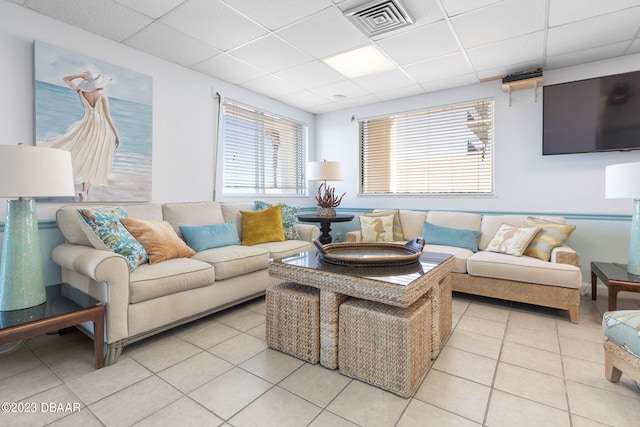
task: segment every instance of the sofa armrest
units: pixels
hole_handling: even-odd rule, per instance
[[[108,344],[124,339],[128,337],[128,327],[129,285],[130,277],[129,266],[125,258],[120,255],[108,251],[86,246],[64,243],[55,247],[52,252],[52,260],[61,267],[63,281],[106,303],[106,328],[105,339]]]
[[[317,226],[310,224],[302,224],[298,223],[297,225],[298,231],[302,240],[310,242],[315,239],[316,240],[320,237],[320,230]]]
[[[550,262],[553,262],[563,264],[567,264],[579,267],[579,255],[576,251],[569,247],[565,245],[561,245],[561,246],[554,248],[551,253],[551,257]]]
[[[350,231],[346,233],[346,242],[354,243],[358,243],[362,241],[361,233],[358,229],[357,231]]]

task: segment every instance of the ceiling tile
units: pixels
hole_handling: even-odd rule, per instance
[[[459,46],[448,25],[443,21],[431,25],[423,26],[413,30],[407,31],[395,36],[386,38],[377,42],[378,46],[390,57],[400,65],[404,65],[419,62],[441,56],[453,53],[459,50]],[[417,50],[416,46],[421,46]]]
[[[312,92],[318,95],[334,101],[345,99],[341,97],[352,98],[364,96],[369,94],[368,91],[349,80],[346,80],[341,82],[328,85],[312,89]]]
[[[457,76],[443,79],[422,84],[425,91],[432,92],[473,84],[475,84],[479,82],[478,78],[473,74],[464,74],[466,75]]]
[[[278,99],[288,104],[304,109],[311,107],[325,104],[330,101],[325,98],[320,96],[309,91],[302,91],[278,97]]]
[[[376,96],[382,100],[388,100],[397,99],[426,93],[425,90],[419,85],[414,85],[412,86],[406,87],[389,91],[377,92]]]
[[[493,4],[500,2],[504,0],[441,0],[444,8],[448,16],[451,17],[464,13],[468,12]]]
[[[392,70],[365,76],[354,78],[353,81],[358,85],[373,93],[379,91],[387,91],[415,85],[416,83],[401,70],[399,69]]]
[[[274,35],[270,35],[251,42],[229,52],[229,54],[266,71],[273,73],[280,71],[311,61],[312,58]]]
[[[438,0],[401,0],[401,1],[414,23],[410,26],[376,36],[372,39],[380,39],[385,38],[390,35],[395,35],[409,29],[443,20],[445,16],[438,4]],[[348,0],[339,4],[339,8],[344,12],[364,4],[372,0]]]
[[[636,6],[638,6],[638,0],[617,0],[613,1],[593,0],[552,0],[549,6],[549,26],[553,27],[609,13]]]
[[[551,56],[605,45],[632,39],[636,34],[640,25],[640,6],[622,11],[549,29],[547,45],[547,54]],[[600,28],[606,28],[606,31],[594,31]]]
[[[220,53],[219,50],[198,40],[192,38],[163,24],[157,22],[148,26],[128,39],[124,43],[127,45],[156,56],[162,57],[178,64],[185,66],[190,66],[212,57]]]
[[[189,0],[162,18],[162,22],[195,38],[200,39],[207,43],[224,51],[240,45],[267,33],[265,29],[254,23],[218,0]]]
[[[309,89],[326,85],[339,82],[346,79],[343,75],[337,72],[322,62],[318,61],[313,61],[275,74],[277,76],[298,86]]]
[[[546,60],[546,67],[552,69],[585,63],[616,56],[622,55],[629,44],[628,42],[621,42],[599,47],[552,56],[548,56]]]
[[[500,42],[471,49],[466,52],[474,69],[477,70],[484,70],[511,64],[532,61],[542,64],[543,59],[545,35],[543,31],[538,32]]]
[[[472,72],[463,54],[460,53],[447,56],[407,66],[405,69],[408,74],[419,83],[424,83],[435,80],[440,80],[452,76],[456,76],[466,74]]]
[[[538,60],[533,61],[529,61],[520,63],[513,63],[504,65],[500,67],[492,68],[484,70],[477,71],[476,73],[479,79],[501,79],[505,75],[541,67],[545,65]]]
[[[25,6],[74,26],[119,42],[124,40],[152,22],[150,18],[129,8],[110,0],[67,0],[63,2],[46,0],[27,0]],[[105,16],[110,17],[105,20]]]
[[[337,8],[330,8],[281,30],[276,33],[292,44],[298,47],[315,58],[320,59],[358,47],[368,43],[369,39],[347,20]]]
[[[281,97],[292,93],[299,92],[301,88],[300,88],[272,75],[268,75],[263,77],[243,83],[241,86],[258,93],[274,98]]]
[[[244,62],[232,57],[227,54],[222,54],[202,62],[193,66],[194,69],[201,72],[228,82],[234,84],[239,84],[265,76],[267,73],[252,66]]]
[[[116,0],[117,2],[146,15],[152,18],[157,19],[184,2],[186,0]]]
[[[472,12],[457,16],[451,19],[452,24],[461,42],[465,48],[473,48],[481,45],[488,44],[544,29],[545,21],[545,1],[517,0],[506,0]]]
[[[266,1],[244,0],[222,0],[226,3],[262,25],[272,30],[278,29],[294,22],[314,13],[327,8],[333,5],[327,0],[270,0]]]
[[[343,107],[336,103],[330,102],[332,103],[329,103],[317,106],[311,107],[307,110],[313,114],[320,114],[341,110]]]
[[[345,108],[353,107],[370,104],[380,102],[380,99],[372,95],[364,95],[366,96],[351,98],[347,98],[337,101],[337,104]]]

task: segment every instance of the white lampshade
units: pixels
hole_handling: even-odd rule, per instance
[[[333,161],[318,161],[316,162],[309,162],[307,169],[307,179],[310,181],[343,181],[343,176],[342,163]]]
[[[51,197],[74,196],[74,191],[73,175],[70,152],[64,150],[40,147],[20,145],[0,145],[0,197],[13,198]]]

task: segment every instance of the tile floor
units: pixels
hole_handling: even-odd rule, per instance
[[[596,304],[584,296],[578,326],[569,322],[566,312],[460,294],[454,294],[454,331],[413,398],[408,400],[316,365],[312,365],[267,348],[264,340],[265,304],[261,298],[127,347],[118,364],[95,371],[91,341],[80,332],[37,337],[0,356],[0,402],[21,402],[23,408],[35,408],[33,413],[0,413],[0,425],[109,426],[392,426],[590,426],[638,426],[640,418],[640,388],[624,374],[620,383],[612,384],[604,378],[602,336],[600,321],[607,299],[601,295]],[[640,300],[620,300],[619,308],[640,308]]]

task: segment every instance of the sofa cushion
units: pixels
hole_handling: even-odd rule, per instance
[[[250,211],[254,210],[254,203],[222,203],[221,208],[223,216],[225,222],[232,221],[235,223],[238,231],[238,235],[242,237],[242,224],[241,211]]]
[[[520,227],[529,215],[485,215],[482,217],[481,234],[479,242],[479,250],[485,250],[502,224],[508,224],[516,227]],[[563,224],[567,223],[563,217],[555,216],[539,216],[539,218],[557,223]]]
[[[517,256],[521,256],[540,229],[537,227],[516,227],[506,224],[502,224],[487,247],[486,251],[503,253]]]
[[[535,257],[545,261],[549,261],[553,249],[562,245],[567,240],[571,233],[575,230],[576,226],[565,224],[561,224],[533,217],[528,217],[523,223],[523,227],[539,227],[540,231],[536,235],[527,248],[524,253],[525,255]]]
[[[429,211],[426,220],[430,223],[438,226],[459,229],[481,231],[482,215],[474,213],[462,212],[440,211]]]
[[[214,266],[215,270],[215,280],[222,280],[238,276],[262,269],[267,268],[270,255],[266,249],[254,246],[249,246],[233,245],[224,247],[210,249],[197,253],[192,258],[197,260],[206,262]]]
[[[137,268],[130,276],[129,297],[131,305],[156,298],[213,284],[215,280],[215,274],[214,269],[210,264],[190,258],[177,258],[153,265],[144,264]]]
[[[394,215],[392,214],[381,216],[374,216],[360,215],[359,217],[362,240],[364,242],[392,242],[394,238],[393,228],[394,224]]]
[[[184,239],[189,247],[198,252],[208,249],[232,245],[239,245],[241,244],[235,223],[230,221],[221,224],[217,224],[197,226],[180,226],[180,230]]]
[[[518,257],[495,252],[480,251],[467,258],[467,272],[473,276],[495,278],[523,282],[579,289],[581,285],[581,274],[579,268],[568,264],[559,264],[546,262],[536,258],[524,256]]]
[[[223,217],[221,208],[219,203],[215,202],[204,201],[202,202],[169,203],[162,205],[162,214],[165,221],[169,222],[178,235],[181,236],[179,226],[195,226],[215,224],[219,224],[225,222]],[[138,218],[135,214],[130,216]]]
[[[301,240],[289,240],[282,242],[272,242],[262,243],[252,246],[266,249],[269,253],[271,258],[278,259],[314,249],[313,245],[310,242]]]
[[[456,273],[467,273],[467,259],[474,254],[474,252],[463,248],[450,246],[425,244],[422,252],[429,252],[446,253],[453,254],[455,258],[455,265],[452,271]]]
[[[478,239],[480,234],[480,230],[469,230],[437,226],[427,221],[424,224],[423,236],[425,240],[425,244],[439,245],[443,245],[463,248],[473,252],[478,251]]]
[[[400,217],[400,211],[396,209],[397,210],[374,210],[373,212],[364,214],[366,216],[377,217],[390,215],[390,214],[394,215],[393,224],[393,241],[403,241],[404,237],[402,225]]]
[[[120,207],[104,207],[100,208],[81,208],[77,209],[77,213],[81,227],[92,246],[98,249],[107,250],[123,256],[129,265],[130,272],[134,270],[141,264],[148,261],[148,253],[141,243],[133,236],[123,224],[121,220],[126,219],[127,214]]]
[[[153,264],[175,258],[190,257],[196,253],[192,248],[188,247],[184,241],[180,239],[170,224],[166,221],[147,221],[130,218],[122,218],[121,221],[129,231],[144,247],[149,257],[149,263]]]
[[[242,237],[242,245],[249,246],[261,243],[279,241],[285,241],[284,228],[282,222],[282,207],[277,205],[258,212],[252,211],[241,211],[243,232]]]
[[[423,211],[400,210],[400,219],[402,226],[405,241],[409,241],[417,237],[422,236],[423,230],[423,226],[427,216],[427,213]]]
[[[604,335],[613,343],[640,358],[640,310],[620,310],[616,311],[606,312],[603,317],[602,324]]]
[[[278,203],[282,209],[282,221],[284,230],[285,238],[289,240],[300,240],[298,229],[298,222],[296,214],[300,211],[299,207],[282,203]],[[268,203],[263,201],[254,201],[254,207],[256,211],[261,211],[274,205]]]

